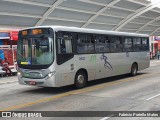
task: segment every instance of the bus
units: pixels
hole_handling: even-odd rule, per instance
[[[70,27],[60,26],[40,26],[38,27],[33,27],[24,29],[19,32],[19,36],[17,52],[18,78],[19,84],[36,86],[47,87],[59,87],[73,84],[77,88],[81,88],[85,87],[88,81],[110,77],[129,73],[134,77],[138,71],[148,68],[150,64],[149,35],[131,33],[110,31],[89,29],[83,28]]]

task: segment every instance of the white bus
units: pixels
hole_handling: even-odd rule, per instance
[[[18,50],[17,54],[18,74],[18,80],[20,84],[26,85],[30,85],[46,87],[59,87],[74,84],[77,88],[81,88],[86,86],[87,81],[89,81],[109,77],[129,73],[133,76],[137,74],[137,71],[142,70],[149,67],[150,63],[149,40],[149,36],[147,35],[130,33],[110,31],[88,29],[82,28],[69,27],[59,26],[43,26],[35,27],[22,30],[19,33]]]

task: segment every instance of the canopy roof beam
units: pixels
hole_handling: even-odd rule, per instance
[[[160,1],[158,0],[156,0],[156,2],[148,4],[148,5],[144,7],[139,9],[134,13],[129,15],[124,19],[114,28],[111,30],[118,31],[131,21],[137,17],[138,17],[144,13],[160,5]]]
[[[121,0],[116,0],[112,1],[112,2],[108,4],[97,12],[97,13],[90,18],[86,23],[81,26],[82,28],[86,27],[100,15],[108,8],[113,6],[115,4],[119,2]]]
[[[64,0],[58,0],[51,6],[53,7],[51,7],[46,11],[41,19],[37,22],[35,26],[39,26],[46,20],[44,19],[48,19],[47,18],[56,8],[56,7],[60,5]]]

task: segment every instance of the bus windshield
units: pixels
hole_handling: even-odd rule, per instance
[[[20,40],[18,42],[17,60],[18,64],[23,65],[48,65],[52,63],[54,59],[53,48],[53,39],[50,37],[42,35],[43,36],[35,37],[29,37],[23,38]]]

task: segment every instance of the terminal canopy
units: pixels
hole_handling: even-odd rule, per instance
[[[160,35],[160,0],[0,0],[0,29],[7,28],[21,28],[37,26],[46,25],[54,25],[73,26],[77,27],[107,30],[119,31],[124,32],[130,32],[146,34],[153,35]]]

